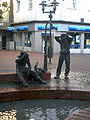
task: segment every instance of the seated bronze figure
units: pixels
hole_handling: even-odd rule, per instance
[[[26,51],[22,51],[21,50],[20,55],[18,55],[15,61],[16,63],[16,72],[18,75],[20,82],[22,82],[23,86],[28,87],[28,83],[24,80],[23,74],[26,74],[28,77],[29,79],[29,77],[33,79],[33,81],[37,81],[37,82],[46,84],[47,83],[43,80],[41,78],[37,73],[36,71],[31,70],[31,66],[29,56]]]

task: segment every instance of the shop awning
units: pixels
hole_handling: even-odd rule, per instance
[[[45,36],[45,33],[41,33],[41,36]],[[50,34],[51,33],[46,33],[47,36],[50,36]],[[53,36],[54,34],[53,32],[51,35]]]
[[[38,25],[38,30],[45,30],[45,25]],[[55,26],[55,30],[58,30],[58,25],[53,25],[54,28]],[[51,29],[50,28],[50,25],[47,25],[47,30]]]
[[[9,27],[8,26],[7,31],[14,31],[15,28],[13,27]]]
[[[69,31],[81,31],[86,32],[90,32],[90,27],[78,26],[69,26]]]
[[[26,26],[20,26],[16,27],[16,30],[19,31],[28,31],[28,28],[30,27]]]

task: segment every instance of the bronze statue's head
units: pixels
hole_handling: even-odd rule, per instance
[[[27,57],[29,56],[25,50],[23,50],[20,52],[20,56],[26,55],[24,56]]]
[[[61,37],[61,39],[65,39],[69,37],[68,36],[67,34],[62,34]]]
[[[23,56],[26,52],[22,50],[20,53],[21,56]]]

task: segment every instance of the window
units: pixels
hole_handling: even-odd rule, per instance
[[[32,33],[26,33],[25,35],[24,46],[27,47],[31,47],[32,45]]]
[[[76,9],[76,0],[73,0],[73,8]]]
[[[80,38],[80,34],[78,33],[70,32],[72,33],[68,33],[73,37],[73,40],[71,44],[71,49],[80,49],[80,41],[81,43]]]
[[[76,9],[76,0],[67,0],[65,1],[64,1],[66,5],[67,8],[70,9]]]
[[[29,0],[29,9],[32,8],[32,0]]]
[[[20,0],[17,0],[17,11],[21,10],[20,9]]]
[[[22,35],[21,34],[23,33],[19,32],[17,33],[16,46],[22,46]]]
[[[89,33],[85,33],[85,37],[84,44],[84,49],[90,49],[90,34]]]

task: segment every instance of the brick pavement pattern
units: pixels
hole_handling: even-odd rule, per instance
[[[79,111],[81,112],[75,113],[75,114],[71,116],[64,120],[90,120],[90,107],[88,108],[84,108],[86,109]]]
[[[21,51],[0,51],[0,74],[5,73],[3,72],[8,72],[10,73],[15,72],[16,67],[15,66],[15,60],[17,56],[20,52]],[[71,71],[77,71],[86,72],[90,73],[90,54],[71,54]],[[37,61],[39,62],[39,67],[43,68],[44,58],[44,54],[42,53],[36,53],[28,52],[30,59],[32,68],[32,70]],[[54,54],[52,61],[52,64],[48,64],[48,69],[52,69],[55,68],[56,70],[59,57],[59,54]]]
[[[69,87],[76,88],[74,87],[90,90],[90,54],[71,54],[71,68],[69,78]],[[5,51],[0,51],[0,75],[1,79],[0,80],[1,81],[3,81],[3,80],[1,80],[3,78],[2,73],[3,75],[6,74],[15,74],[16,72],[16,67],[15,60],[18,55],[21,52],[19,51],[11,51],[3,50]],[[42,53],[36,53],[28,52],[29,55],[32,68],[33,70],[34,68],[34,66],[37,62],[38,60],[39,64],[38,67],[43,68],[44,60],[44,54]],[[54,54],[52,60],[52,64],[48,64],[48,70],[50,71],[52,80],[51,82],[51,86],[56,86],[54,85],[58,86],[57,85],[53,79],[56,73],[57,63],[58,65],[59,54]],[[59,87],[63,87],[67,85],[65,85],[64,76],[64,72],[62,72],[61,76],[60,76],[61,78]],[[65,69],[65,64],[63,64],[62,69],[62,71],[66,70]],[[4,81],[8,81],[5,78]]]

